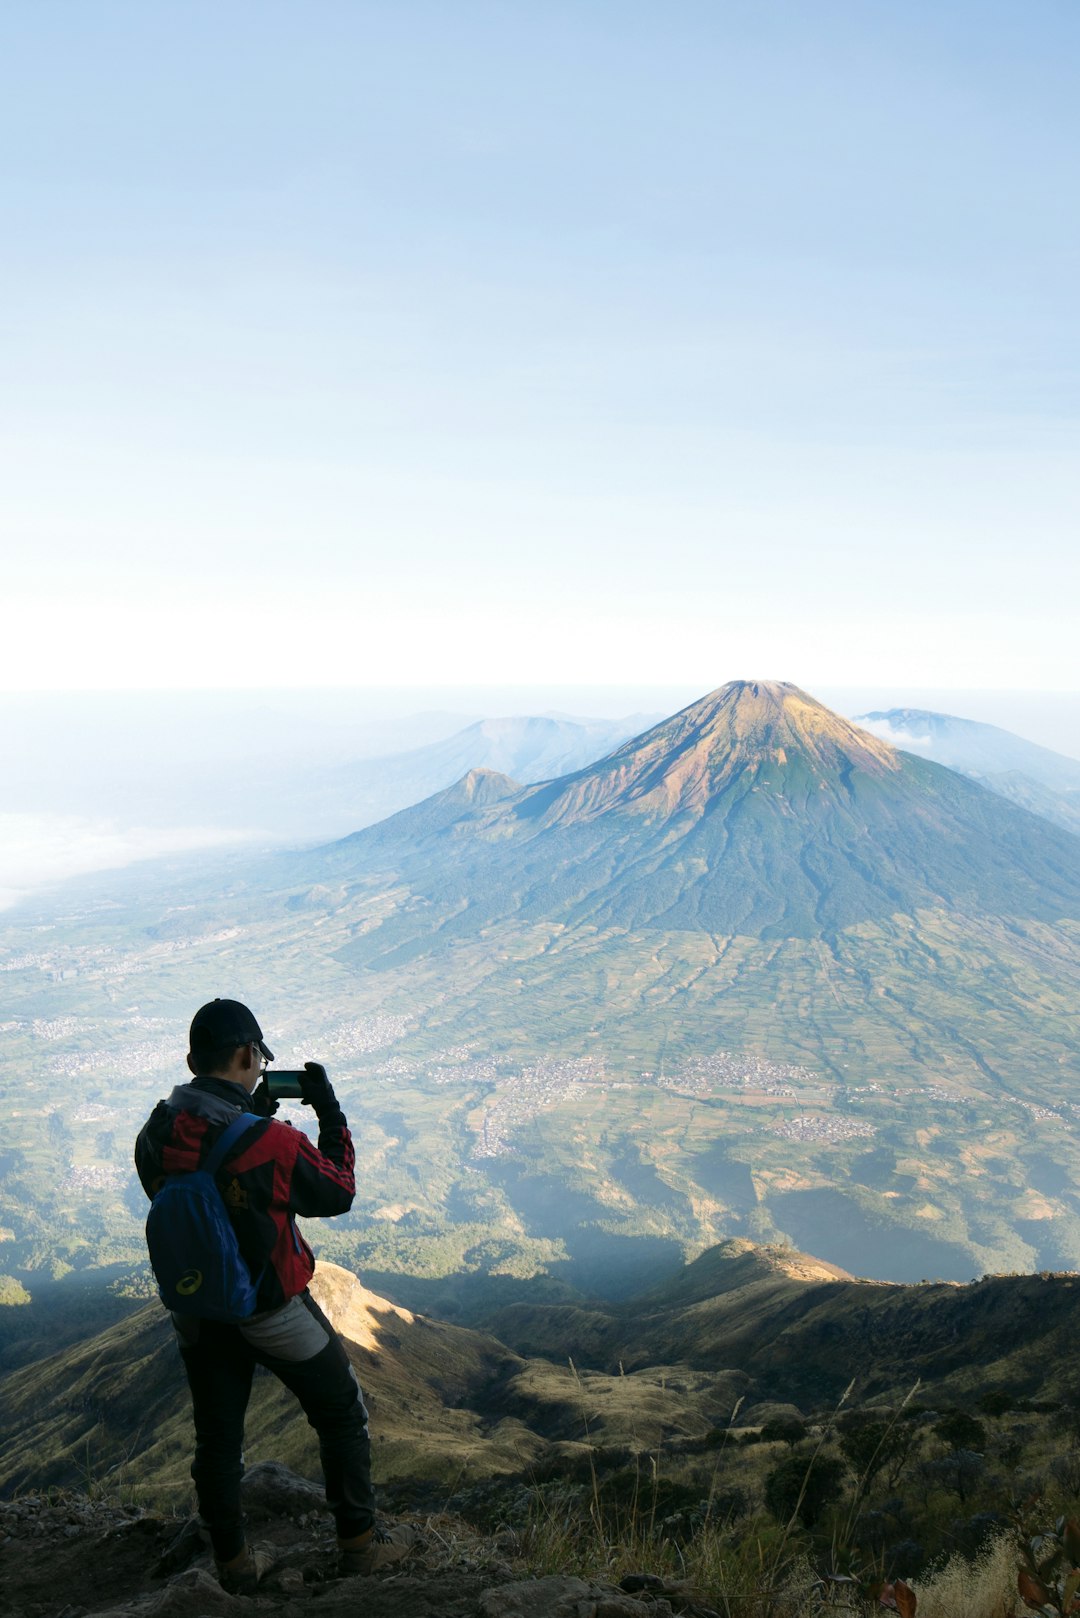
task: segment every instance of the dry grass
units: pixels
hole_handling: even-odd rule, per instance
[[[974,1560],[955,1555],[939,1569],[910,1583],[917,1594],[919,1618],[1009,1618],[1026,1610],[1017,1593],[1017,1573],[1018,1561],[1015,1543],[1010,1535],[1003,1535],[993,1541]]]
[[[583,1519],[574,1503],[548,1501],[535,1513],[521,1537],[520,1561],[531,1576],[562,1573],[616,1584],[627,1573],[652,1573],[705,1599],[723,1618],[801,1618],[817,1610],[813,1569],[803,1557],[787,1550],[782,1531],[772,1524],[762,1525],[760,1532],[734,1541],[725,1528],[708,1526],[682,1547],[657,1535],[647,1523],[631,1518],[613,1530],[592,1519]]]

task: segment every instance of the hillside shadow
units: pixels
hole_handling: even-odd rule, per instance
[[[657,1285],[683,1270],[686,1262],[682,1244],[672,1238],[625,1235],[592,1226],[583,1226],[562,1236],[569,1256],[565,1262],[552,1264],[551,1273],[588,1297],[606,1303],[617,1302]]]
[[[363,1286],[401,1307],[456,1324],[474,1326],[511,1304],[566,1304],[603,1311],[684,1271],[686,1254],[678,1241],[660,1237],[624,1235],[588,1225],[562,1235],[568,1258],[552,1262],[547,1273],[526,1278],[467,1270],[436,1278],[418,1277],[363,1267]]]
[[[770,1199],[770,1210],[778,1226],[801,1251],[822,1257],[864,1279],[911,1283],[926,1279],[970,1281],[976,1261],[965,1246],[873,1218],[851,1198],[831,1189],[786,1192]]]
[[[727,1145],[721,1141],[716,1141],[709,1148],[693,1157],[689,1166],[693,1181],[712,1197],[721,1202],[736,1216],[733,1231],[741,1227],[745,1215],[757,1206],[757,1196],[750,1168],[746,1163],[732,1156]]]
[[[659,1283],[684,1267],[685,1255],[682,1243],[674,1238],[610,1229],[616,1218],[611,1208],[588,1193],[551,1176],[529,1172],[524,1165],[504,1160],[487,1160],[488,1175],[500,1186],[529,1235],[562,1240],[568,1258],[551,1264],[550,1274],[579,1292],[603,1301],[616,1301]],[[624,1154],[617,1164],[621,1178],[647,1207],[669,1207],[681,1199],[639,1155]]]
[[[482,1271],[463,1271],[440,1277],[416,1277],[393,1271],[380,1271],[365,1266],[362,1273],[363,1285],[391,1302],[414,1312],[462,1326],[475,1327],[497,1311],[514,1304],[569,1304],[579,1307],[587,1306],[589,1301],[565,1282],[546,1275],[523,1277],[490,1274]]]

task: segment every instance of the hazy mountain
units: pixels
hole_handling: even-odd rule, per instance
[[[474,766],[505,770],[527,783],[571,771],[604,754],[648,721],[644,718],[577,720],[561,715],[466,721],[465,716],[437,710],[373,719],[360,693],[352,715],[342,693],[309,694],[269,693],[163,693],[0,698],[0,754],[6,761],[4,802],[0,817],[0,909],[28,893],[85,872],[113,869],[191,850],[326,841],[372,823],[451,784]]]
[[[934,764],[906,756],[789,685],[735,681],[569,776],[513,792],[504,780],[464,804],[444,794],[314,857],[311,868],[340,874],[390,862],[424,900],[454,912],[454,936],[477,932],[509,914],[566,925],[703,931],[763,938],[813,937],[895,914],[940,905],[1053,920],[1065,913],[1080,916],[1080,850],[1057,832]],[[382,939],[376,928],[357,947],[356,959],[373,960]]]
[[[318,784],[342,811],[347,804],[355,825],[366,825],[426,798],[475,769],[489,770],[525,784],[572,773],[606,754],[649,721],[640,715],[618,720],[577,720],[546,715],[485,719],[446,738],[404,753],[361,761],[326,772]]]
[[[996,726],[920,709],[898,708],[864,713],[854,722],[900,749],[935,761],[966,775],[1025,808],[1075,832],[1080,832],[1080,761],[1038,745]]]
[[[531,1232],[571,1239],[569,1182],[584,1220],[609,1221],[616,1207],[658,1233],[709,1194],[723,1205],[728,1234],[777,1231],[855,1272],[907,1279],[1032,1263],[1080,1263],[1080,1210],[1065,1169],[1080,1062],[1071,1030],[1080,980],[1080,845],[1075,838],[943,766],[898,751],[789,686],[736,681],[570,776],[528,787],[481,775],[346,841],[305,857],[278,877],[304,886],[315,877],[333,894],[337,950],[365,1001],[420,1015],[413,1052],[452,1044],[604,1064],[583,1082],[553,1081],[540,1109],[490,1091],[492,1112],[474,1114],[501,1190]],[[656,1078],[685,1103],[712,1146],[694,1140],[686,1113],[636,1087]],[[674,1118],[683,1144],[674,1156],[662,1144]],[[580,1165],[588,1158],[606,1188],[598,1194]],[[630,1083],[625,1097],[604,1089],[604,1077]],[[496,1169],[503,1151],[525,1160]],[[1032,1129],[1044,1132],[1041,1169]]]

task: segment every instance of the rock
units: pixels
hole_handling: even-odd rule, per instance
[[[252,1466],[244,1475],[241,1488],[244,1510],[256,1517],[288,1517],[294,1519],[318,1506],[325,1509],[323,1492],[320,1487],[295,1473],[279,1462],[263,1461]]]
[[[236,1611],[239,1598],[229,1595],[208,1571],[200,1568],[191,1568],[173,1578],[164,1590],[145,1607],[147,1618],[213,1618]]]
[[[592,1584],[576,1577],[551,1576],[535,1580],[519,1580],[482,1591],[478,1605],[479,1618],[650,1618],[656,1611],[655,1605],[643,1603],[614,1588]]]
[[[294,1595],[302,1593],[305,1587],[304,1573],[300,1568],[289,1567],[272,1574],[260,1585],[260,1590],[264,1589],[288,1595]]]
[[[200,1518],[196,1516],[189,1519],[169,1544],[153,1569],[151,1576],[157,1578],[164,1577],[186,1567],[199,1556],[205,1554],[210,1545],[209,1534],[203,1526]]]

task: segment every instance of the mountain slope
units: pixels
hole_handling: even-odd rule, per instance
[[[900,1286],[857,1280],[802,1254],[733,1241],[707,1251],[670,1282],[603,1314],[591,1311],[579,1362],[609,1369],[683,1363],[697,1368],[738,1370],[752,1379],[746,1392],[753,1398],[793,1400],[804,1408],[832,1402],[854,1381],[855,1399],[904,1396],[919,1377],[928,1396],[965,1397],[995,1386],[1020,1397],[1059,1397],[1075,1386],[1071,1346],[1080,1323],[1080,1276],[994,1276],[962,1286],[935,1284]],[[523,1354],[556,1357],[575,1331],[574,1313],[563,1306],[520,1303],[490,1314],[487,1326]]]
[[[579,769],[604,755],[639,728],[634,717],[617,720],[579,720],[549,716],[514,716],[481,720],[448,737],[405,752],[361,760],[321,773],[318,789],[336,804],[351,804],[355,826],[371,824],[448,787],[473,770],[488,771],[528,783],[547,779]]]
[[[0,1380],[0,1488],[7,1490],[78,1481],[88,1466],[102,1473],[121,1463],[128,1478],[186,1491],[190,1456],[190,1404],[167,1313],[155,1302],[93,1337],[39,1363],[24,1367]],[[319,1264],[311,1292],[350,1346],[351,1357],[377,1416],[382,1477],[402,1472],[451,1478],[474,1469],[481,1475],[516,1470],[535,1448],[526,1433],[484,1434],[468,1406],[475,1391],[519,1372],[523,1363],[489,1335],[418,1317],[363,1289],[354,1276],[335,1265]],[[289,1396],[270,1378],[259,1378],[248,1424],[248,1449],[312,1471],[317,1467],[315,1442]]]
[[[1061,1398],[1075,1388],[1074,1345],[1080,1318],[1080,1277],[992,1277],[966,1285],[895,1286],[854,1280],[802,1254],[732,1242],[703,1255],[670,1283],[615,1308],[583,1310],[524,1301],[491,1315],[485,1332],[412,1315],[369,1293],[344,1269],[320,1264],[313,1289],[348,1346],[370,1406],[379,1482],[412,1480],[432,1495],[486,1478],[572,1475],[586,1444],[607,1461],[687,1444],[699,1453],[729,1420],[737,1400],[750,1416],[759,1401],[795,1402],[806,1413],[830,1408],[850,1382],[855,1386],[849,1409],[869,1399],[898,1400],[921,1378],[924,1401],[976,1398],[990,1387],[1014,1397]],[[155,1304],[62,1353],[0,1379],[0,1488],[39,1490],[123,1471],[124,1481],[182,1501],[187,1497],[191,1435],[188,1397],[164,1312]],[[294,1402],[271,1377],[257,1380],[247,1429],[247,1460],[276,1459],[308,1475],[319,1475],[315,1446]]]
[[[573,775],[489,799],[487,810],[449,825],[436,799],[322,854],[334,872],[391,866],[417,896],[458,913],[454,936],[512,915],[567,925],[701,931],[767,938],[811,937],[932,906],[1023,916],[1043,921],[1080,915],[1080,850],[1064,835],[940,767],[901,754],[788,685],[735,681]],[[358,962],[381,942],[375,934],[359,949]]]

